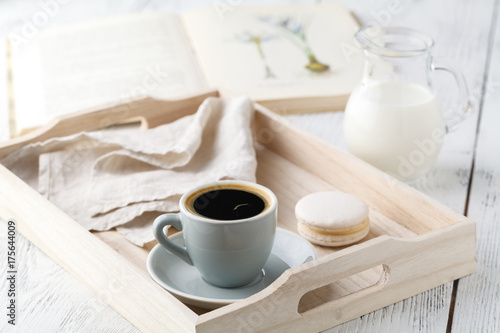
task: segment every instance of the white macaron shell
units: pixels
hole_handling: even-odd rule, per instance
[[[369,210],[367,205],[360,199],[352,195],[346,193],[329,191],[331,192],[318,192],[307,195],[298,201],[295,208],[295,214],[298,220],[308,226],[319,230],[332,231],[340,231],[352,229],[365,221],[368,216]]]

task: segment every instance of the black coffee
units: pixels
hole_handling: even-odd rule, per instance
[[[193,209],[200,215],[216,220],[236,220],[249,218],[257,215],[263,211],[266,205],[264,200],[259,196],[253,193],[242,190],[232,189],[219,189],[206,192],[196,198],[193,203]]]

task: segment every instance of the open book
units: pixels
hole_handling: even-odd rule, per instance
[[[35,39],[28,42],[11,40],[15,124],[14,135],[43,124],[56,116],[107,103],[121,103],[135,97],[174,98],[216,87],[227,95],[244,94],[279,113],[291,113],[343,109],[348,96],[360,77],[362,61],[360,52],[346,56],[343,47],[354,45],[353,35],[358,28],[358,23],[340,2],[331,4],[246,7],[237,7],[230,11],[222,12],[213,7],[184,13],[180,15],[162,12],[145,12],[88,23],[52,28],[41,31]]]

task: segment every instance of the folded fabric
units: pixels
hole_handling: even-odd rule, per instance
[[[153,239],[151,226],[155,216],[165,212],[177,212],[179,198],[187,190],[198,185],[219,179],[239,179],[255,182],[256,160],[251,131],[253,104],[248,98],[241,97],[232,99],[209,98],[203,102],[196,113],[150,130],[132,128],[86,132],[27,145],[4,158],[0,162],[74,219],[89,230],[108,230],[114,228],[132,242],[140,246]]]

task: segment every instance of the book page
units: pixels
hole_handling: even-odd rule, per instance
[[[362,51],[355,47],[353,34],[359,29],[358,24],[346,8],[339,3],[313,5],[291,5],[267,7],[239,7],[218,9],[213,7],[186,13],[182,17],[187,31],[206,77],[211,85],[240,94],[246,94],[257,100],[280,99],[317,96],[348,95],[360,79],[362,68]]]
[[[13,67],[17,128],[28,128],[40,125],[59,115],[107,103],[115,103],[125,102],[131,98],[149,96],[166,99],[194,93],[207,87],[193,55],[179,18],[172,14],[158,12],[156,13],[142,13],[107,19],[102,21],[48,29],[40,33],[37,39],[28,45],[21,45],[18,54],[14,56]]]

